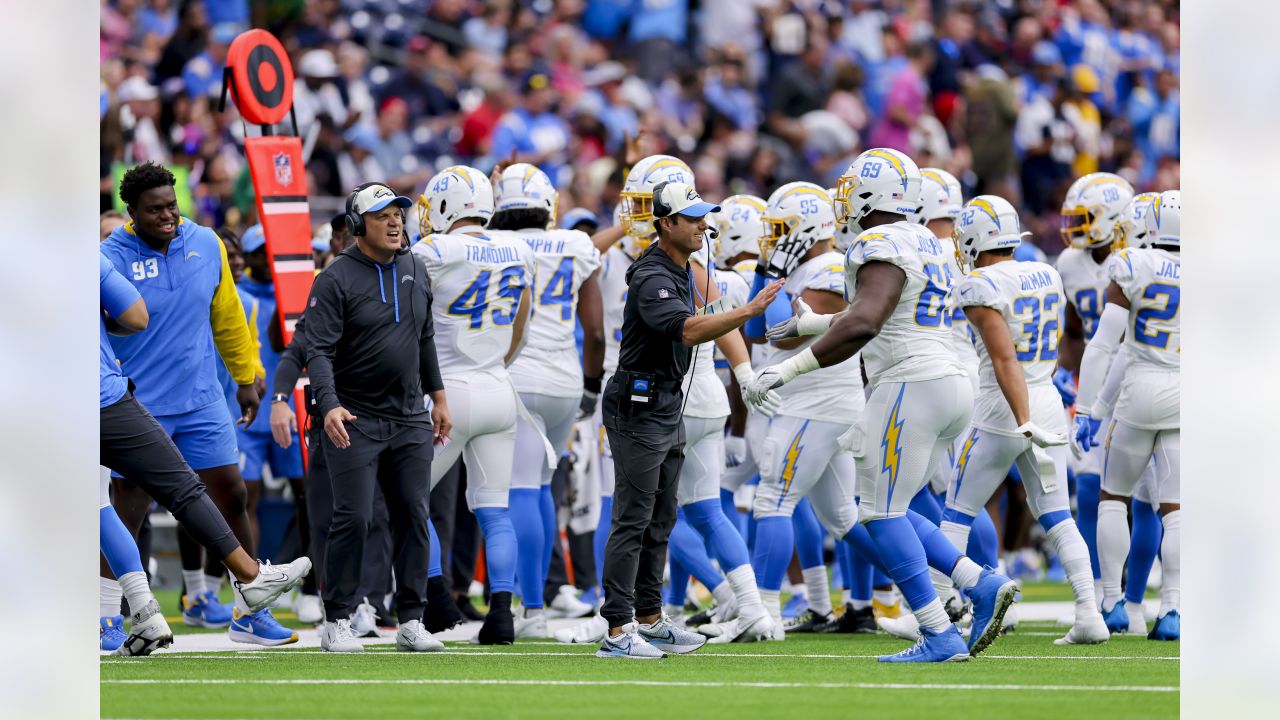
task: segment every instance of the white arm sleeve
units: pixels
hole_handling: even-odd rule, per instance
[[[1115,357],[1110,367],[1104,384],[1092,410],[1100,418],[1110,414],[1113,409],[1121,387],[1130,357],[1127,351],[1121,350]]]
[[[1097,399],[1103,385],[1113,357],[1123,336],[1127,324],[1128,310],[1113,303],[1107,303],[1094,336],[1087,345],[1082,359],[1077,401],[1077,413],[1092,415],[1092,406]]]

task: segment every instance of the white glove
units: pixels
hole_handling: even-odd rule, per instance
[[[741,464],[745,460],[746,450],[746,443],[744,438],[739,436],[727,435],[724,440],[725,452],[725,467],[735,467]]]
[[[1067,444],[1067,437],[1063,435],[1059,435],[1051,434],[1036,425],[1034,422],[1028,421],[1016,429],[1016,431],[1028,438],[1037,447],[1047,447],[1063,445]]]
[[[780,410],[782,402],[781,396],[771,389],[767,389],[758,399],[753,400],[748,394],[747,390],[757,378],[755,373],[748,362],[743,362],[733,367],[733,371],[738,383],[744,401],[750,410],[758,411],[766,417],[772,418]]]
[[[819,365],[811,349],[807,348],[800,353],[776,365],[769,366],[757,374],[751,382],[743,387],[743,397],[748,404],[760,408],[763,413],[766,397],[773,389],[782,385],[800,375],[818,369]]]
[[[792,317],[769,328],[766,332],[766,339],[772,341],[803,336],[819,335],[825,333],[829,327],[834,316],[816,313],[800,298],[796,298],[797,313]]]

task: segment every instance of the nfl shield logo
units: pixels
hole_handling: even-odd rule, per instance
[[[280,185],[287,186],[291,184],[293,180],[291,159],[287,153],[282,152],[273,155],[273,162],[275,178]]]
[[[659,299],[668,299],[670,296],[669,292],[664,288],[659,288],[657,295]]]

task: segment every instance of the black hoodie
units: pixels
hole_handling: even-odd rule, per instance
[[[377,263],[352,244],[316,277],[306,311],[306,361],[321,419],[340,405],[359,418],[380,418],[403,423],[431,426],[423,395],[443,388],[436,355],[431,308],[432,299],[425,264],[407,250],[399,250],[388,264]]]

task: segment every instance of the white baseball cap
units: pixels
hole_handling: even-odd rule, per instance
[[[653,214],[655,218],[667,217],[676,214],[692,217],[702,217],[711,212],[720,212],[720,206],[705,202],[691,185],[681,182],[663,182],[654,188],[653,199]]]
[[[391,189],[385,185],[379,184],[374,184],[360,190],[355,196],[351,205],[352,209],[356,215],[380,211],[389,204],[394,204],[401,208],[406,209],[414,204],[410,198],[398,195]]]

